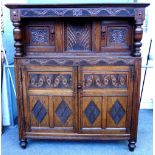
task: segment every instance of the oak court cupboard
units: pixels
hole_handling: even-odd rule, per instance
[[[140,82],[141,66],[141,55],[140,51],[142,35],[142,26],[145,15],[145,9],[149,4],[139,3],[117,4],[100,3],[98,4],[43,4],[6,4],[11,13],[11,20],[14,26],[13,32],[15,41],[14,45],[16,50],[14,62],[15,67],[18,113],[19,137],[21,147],[26,149],[27,143],[27,139],[48,139],[89,140],[129,140],[128,146],[130,151],[134,151],[136,146],[137,136]]]

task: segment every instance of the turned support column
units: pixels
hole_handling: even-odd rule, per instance
[[[142,39],[143,31],[142,27],[145,15],[144,9],[136,9],[135,13],[135,17],[134,32],[134,49],[133,56],[138,57],[142,56],[141,55],[140,49],[142,45],[141,41]]]
[[[15,42],[14,45],[16,51],[15,56],[22,56],[23,55],[22,48],[23,44],[22,43],[22,34],[20,26],[21,26],[20,22],[13,22],[14,27],[15,27],[13,31],[14,37]]]
[[[13,31],[14,39],[15,41],[14,46],[16,51],[15,56],[20,57],[24,54],[23,53],[22,46],[23,48],[22,40],[22,36],[21,23],[20,14],[19,10],[14,9],[12,10],[11,11],[11,19],[13,23],[14,28]]]

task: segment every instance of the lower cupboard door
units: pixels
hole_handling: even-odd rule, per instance
[[[59,97],[53,96],[29,96],[29,107],[30,105],[29,114],[29,120],[30,131],[39,131],[44,130],[42,131],[48,130],[48,132],[73,132],[75,125],[74,126],[75,121],[75,117],[74,112],[75,108],[74,105],[74,101],[73,97],[67,96],[68,97],[60,96]]]
[[[127,96],[118,96],[112,97],[114,96],[102,97],[95,97],[91,96],[93,97],[82,97],[81,103],[80,118],[80,132],[83,133],[109,133],[127,133],[129,128],[130,128],[130,110],[127,108],[129,107],[128,98]]]

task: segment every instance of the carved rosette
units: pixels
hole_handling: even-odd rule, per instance
[[[11,19],[13,23],[14,28],[13,31],[14,38],[15,42],[14,44],[16,51],[15,56],[21,56],[23,55],[22,48],[23,44],[22,43],[22,33],[21,26],[20,17],[20,13],[18,9],[14,9],[12,10],[11,11]]]
[[[140,48],[142,45],[141,41],[142,39],[143,30],[141,26],[143,25],[144,17],[145,17],[145,13],[144,9],[138,8],[140,9],[136,9],[135,12],[135,27],[134,34],[135,32],[134,37],[134,51],[133,56],[138,57],[142,56],[141,55],[140,50]]]

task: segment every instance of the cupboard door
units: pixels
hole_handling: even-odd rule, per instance
[[[77,87],[75,87],[77,78],[76,74],[76,70],[71,67],[57,67],[41,66],[43,67],[35,66],[28,66],[23,69],[23,77],[24,83],[23,81],[24,95],[24,109],[26,121],[27,131],[36,131],[61,132],[73,132],[76,128],[76,122],[77,118],[75,114],[77,107],[77,93],[75,93]]]
[[[81,133],[112,133],[110,132],[117,133],[128,133],[130,126],[131,113],[132,103],[132,77],[131,68],[127,66],[110,66],[112,67],[104,66],[94,66],[89,67],[81,67],[79,70],[80,74],[78,84],[82,87],[79,91],[80,99],[79,109],[80,113],[80,122],[79,124]]]

